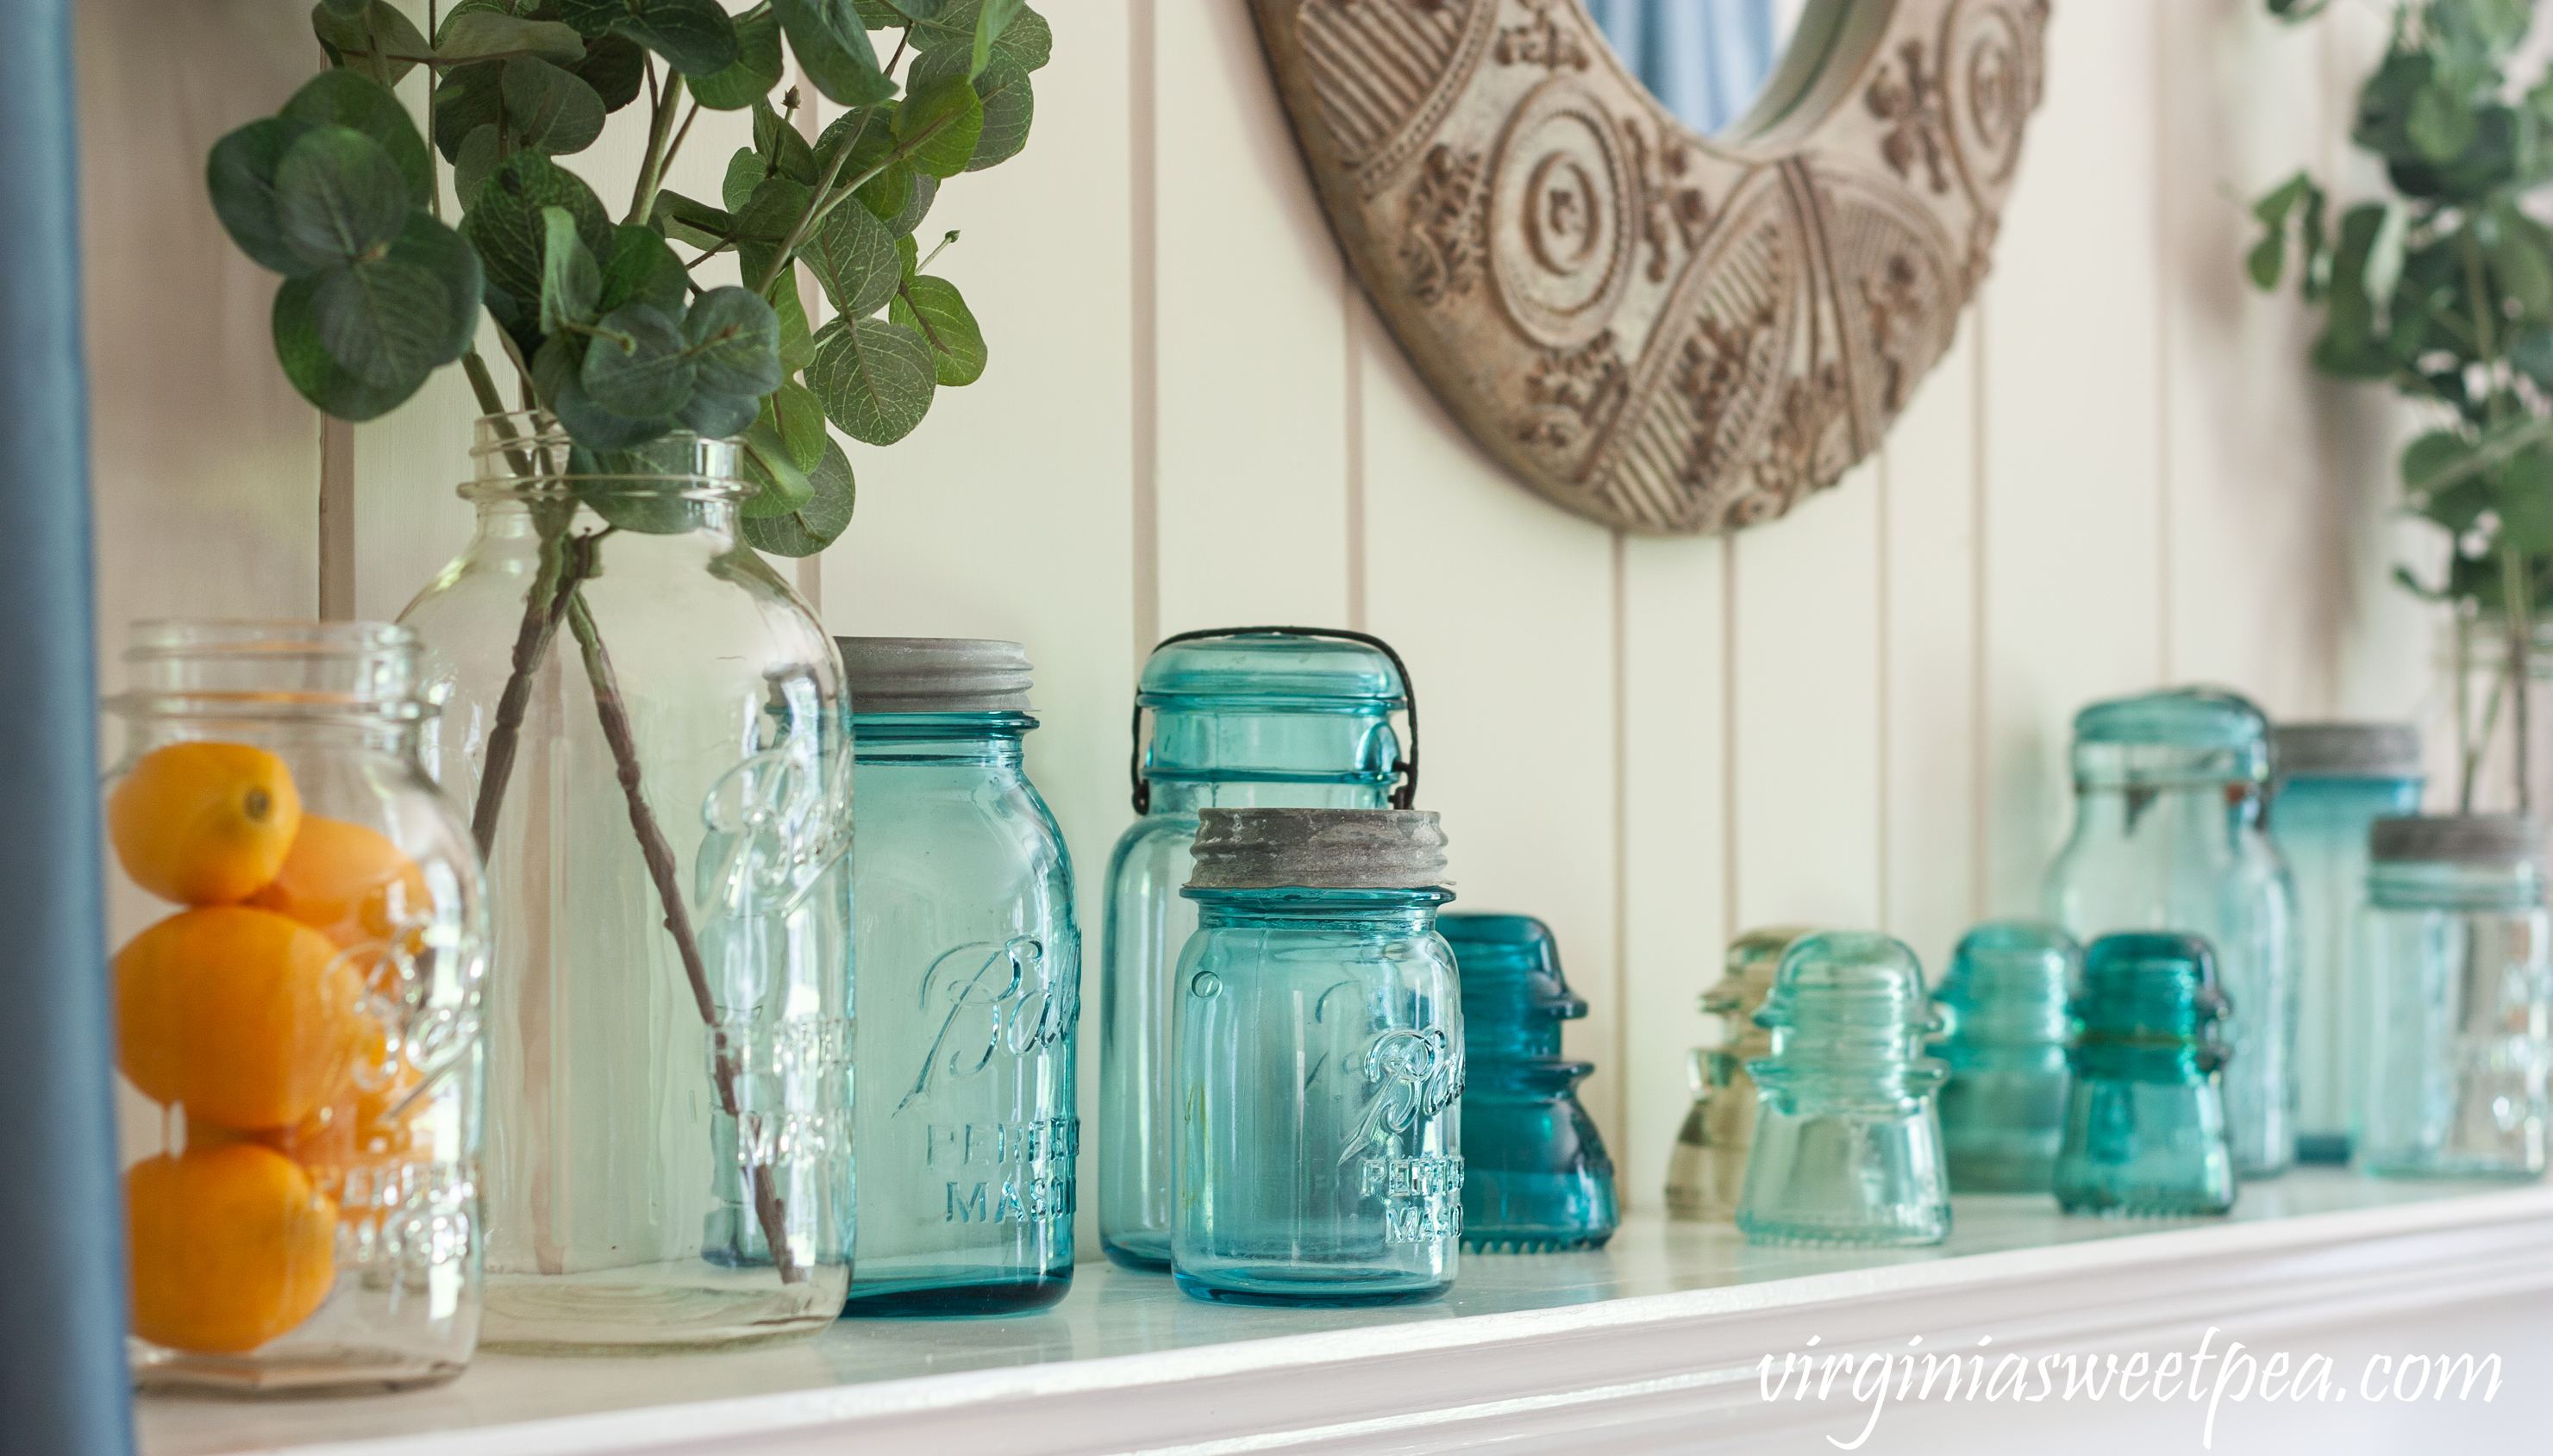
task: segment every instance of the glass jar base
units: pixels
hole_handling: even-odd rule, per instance
[[[1399,1274],[1362,1276],[1329,1272],[1310,1272],[1293,1269],[1236,1267],[1217,1270],[1211,1281],[1183,1270],[1173,1270],[1173,1279],[1181,1291],[1204,1301],[1260,1306],[1362,1308],[1421,1302],[1441,1297],[1451,1285],[1451,1279],[1412,1284],[1410,1276]]]
[[[1140,1272],[1166,1274],[1170,1272],[1169,1240],[1166,1235],[1137,1235],[1123,1241],[1103,1235],[1101,1239],[1102,1250],[1108,1259],[1119,1267]]]
[[[1071,1281],[1069,1269],[1058,1275],[1026,1275],[990,1280],[962,1271],[943,1271],[936,1277],[926,1272],[872,1282],[855,1278],[840,1314],[845,1318],[936,1318],[1001,1316],[1031,1312],[1056,1305],[1069,1291]]]
[[[2060,1195],[2059,1208],[2069,1216],[2121,1219],[2153,1218],[2157,1219],[2216,1217],[2230,1213],[2233,1203],[2231,1199],[2219,1201],[2160,1196],[2114,1201],[2068,1201]]]
[[[2439,1161],[2426,1163],[2362,1161],[2356,1166],[2363,1176],[2386,1180],[2459,1180],[2496,1181],[2516,1183],[2537,1181],[2544,1176],[2545,1169],[2540,1165],[2531,1169],[2496,1163]]]
[[[1879,1228],[1849,1229],[1771,1225],[1739,1226],[1749,1243],[1763,1246],[1854,1248],[1923,1247],[1944,1243],[1949,1231],[1946,1221],[1932,1228]]]
[[[849,1284],[846,1268],[821,1267],[800,1283],[783,1285],[771,1267],[724,1269],[694,1260],[559,1276],[489,1275],[481,1348],[511,1353],[594,1355],[783,1342],[815,1334],[837,1318]]]
[[[1527,1255],[1601,1250],[1609,1243],[1613,1231],[1609,1229],[1599,1233],[1572,1232],[1564,1234],[1523,1231],[1514,1233],[1485,1232],[1476,1237],[1468,1233],[1461,1240],[1464,1252],[1488,1255]]]
[[[426,1358],[391,1350],[338,1349],[302,1357],[266,1355],[230,1357],[167,1350],[134,1342],[132,1361],[134,1387],[138,1394],[253,1399],[339,1396],[418,1390],[448,1383],[463,1372],[464,1361]]]

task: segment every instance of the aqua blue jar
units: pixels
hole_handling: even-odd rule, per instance
[[[2309,1164],[2349,1161],[2349,1128],[2366,1060],[2364,1008],[2357,1003],[2364,981],[2355,964],[2360,923],[2367,903],[2369,832],[2377,819],[2417,815],[2424,785],[2418,730],[2409,725],[2333,723],[2281,725],[2273,731],[2274,794],[2269,813],[2269,832],[2293,876],[2299,952],[2296,987],[2296,1157]]]
[[[1239,1303],[1355,1306],[1407,1302],[1440,1295],[1456,1276],[1463,1212],[1460,1100],[1465,1070],[1460,992],[1452,952],[1434,927],[1444,889],[1444,839],[1433,814],[1397,811],[1203,810],[1187,894],[1200,916],[1178,963],[1178,1143],[1172,1260],[1177,1286],[1200,1299]]]
[[[2082,958],[2079,946],[2062,929],[2043,922],[2003,921],[1977,927],[1960,939],[1935,998],[1948,1016],[1950,1031],[1940,1053],[1950,1071],[1939,1102],[1952,1189],[1959,1192],[2048,1192],[2061,1141],[2069,1075],[2065,1057],[2071,1030],[2066,1004]]]
[[[2042,912],[2083,942],[2119,932],[2161,931],[2194,935],[2206,941],[2231,1013],[2222,1031],[2227,1053],[2223,1096],[2236,1173],[2247,1179],[2276,1176],[2293,1162],[2296,925],[2290,876],[2261,823],[2268,773],[2267,725],[2257,708],[2235,694],[2211,689],[2180,689],[2091,705],[2075,719],[2072,760],[2077,812],[2071,838],[2048,870]]]
[[[1756,1243],[1903,1246],[1941,1243],[1951,1228],[1949,1192],[1935,1095],[1948,1073],[1943,1064],[1923,1054],[1924,1043],[1942,1028],[1914,952],[1891,937],[1870,933],[1828,933],[1800,939],[1786,952],[1757,1023],[1772,1032],[1772,1053],[1745,1065],[1759,1089],[1760,1107],[1735,1222]]]
[[[1417,776],[1415,710],[1406,671],[1386,643],[1362,634],[1290,627],[1258,627],[1181,634],[1160,643],[1142,671],[1135,710],[1134,824],[1119,840],[1109,865],[1102,968],[1097,1221],[1102,1247],[1112,1261],[1131,1268],[1167,1270],[1173,1220],[1173,969],[1198,918],[1196,905],[1182,897],[1199,811],[1207,807],[1410,808]],[[1405,761],[1390,717],[1407,708],[1412,736]]]
[[[2069,1061],[2073,1075],[2054,1191],[2066,1211],[2107,1215],[2201,1215],[2228,1212],[2236,1198],[2236,1174],[2219,1075],[2228,1055],[2218,1036],[2229,1007],[2217,984],[2213,953],[2204,939],[2181,934],[2136,933],[2101,937],[2086,952],[2081,991],[2072,1005],[2078,1033]]]
[[[2545,1173],[2553,1107],[2547,1096],[2553,1062],[2553,928],[2545,906],[2546,836],[2541,822],[2520,815],[2382,819],[2374,826],[2363,958],[2366,1064],[2354,1159],[2361,1171],[2378,1176],[2533,1179]]]
[[[1038,726],[1029,711],[1030,665],[1017,643],[960,639],[839,638],[854,715],[854,963],[856,974],[856,1256],[844,1312],[851,1315],[978,1315],[1032,1310],[1061,1299],[1072,1277],[1077,1130],[1074,1090],[1079,952],[1069,858],[1054,818],[1022,769],[1023,736]]]
[[[1463,1243],[1467,1251],[1489,1253],[1538,1253],[1601,1248],[1619,1224],[1613,1165],[1575,1090],[1595,1064],[1561,1057],[1562,1022],[1586,1016],[1589,1004],[1567,986],[1551,931],[1540,920],[1520,915],[1447,913],[1438,918],[1438,929],[1455,953],[1460,979],[1466,1073],[1462,1104]]]

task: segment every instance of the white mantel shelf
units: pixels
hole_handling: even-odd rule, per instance
[[[1821,1337],[1821,1352],[1976,1342],[2083,1351],[2149,1346],[2206,1324],[2239,1325],[2248,1338],[2450,1308],[2553,1288],[2553,1187],[2385,1184],[2319,1169],[2247,1188],[2230,1220],[2136,1222],[2062,1218],[2046,1197],[1961,1197],[1951,1240],[1938,1250],[1845,1253],[1751,1248],[1728,1230],[1634,1217],[1601,1254],[1465,1258],[1454,1291],[1439,1303],[1376,1311],[1280,1310],[1212,1306],[1179,1295],[1166,1280],[1085,1262],[1066,1300],[1043,1314],[1008,1319],[840,1322],[810,1342],[727,1353],[611,1360],[483,1356],[461,1380],[436,1390],[360,1399],[248,1402],[150,1398],[138,1405],[145,1456],[282,1451],[318,1456],[765,1456],[927,1449],[939,1455],[1076,1456],[1080,1453],[1426,1452],[1466,1449],[1494,1436],[1511,1450],[1693,1450],[1696,1431],[1764,1433],[1834,1412],[1761,1401],[1756,1365]]]

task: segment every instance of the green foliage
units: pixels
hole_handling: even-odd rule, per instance
[[[500,327],[530,395],[556,416],[581,450],[628,465],[676,430],[736,439],[754,495],[742,508],[748,541],[788,556],[819,551],[848,526],[856,492],[850,460],[826,425],[873,447],[899,441],[925,417],[938,390],[978,380],[990,356],[979,324],[952,280],[925,274],[914,238],[945,178],[1005,162],[1025,147],[1035,119],[1031,75],[1052,56],[1050,24],[1019,0],[767,0],[731,16],[719,0],[454,0],[429,38],[384,0],[317,0],[310,23],[329,65],[273,115],[224,136],[207,159],[207,184],[217,216],[245,255],[281,278],[272,317],[278,357],[289,381],[319,408],[350,421],[377,418],[412,395],[434,370],[470,354],[482,306]],[[752,145],[732,158],[718,207],[656,185],[687,129],[674,114],[687,98],[697,108],[752,111]],[[594,187],[552,159],[583,153],[642,94],[650,141],[631,216],[616,223]],[[2489,275],[2538,312],[2553,308],[2553,245],[2513,209],[2495,225]],[[791,61],[844,111],[813,146],[789,120],[798,96],[771,101]],[[642,504],[596,502],[616,526],[673,529],[688,516]],[[2553,327],[2511,345],[2512,369],[2553,378]],[[423,71],[431,121],[421,135],[392,87]],[[707,257],[733,253],[744,286],[704,286],[694,274]],[[811,332],[797,280],[803,265],[837,316]],[[436,156],[454,168],[455,226],[439,216]],[[2308,262],[2321,247],[2319,192],[2298,233]],[[484,409],[506,407],[473,359]]]
[[[2553,604],[2553,234],[2521,205],[2553,178],[2553,83],[2539,76],[2514,103],[2508,71],[2533,20],[2533,0],[2398,0],[2389,52],[2362,86],[2351,122],[2351,141],[2383,162],[2391,195],[2355,203],[2328,229],[2326,192],[2302,171],[2255,201],[2261,236],[2245,261],[2247,274],[2264,290],[2282,286],[2292,255],[2299,295],[2323,309],[2323,328],[2310,353],[2315,368],[2338,379],[2386,383],[2436,411],[2440,425],[2410,444],[2399,463],[2407,505],[2457,543],[2447,581],[2430,584],[2399,574],[2423,595],[2494,613],[2508,607],[2507,582],[2525,582],[2524,612]],[[2323,0],[2267,0],[2271,13],[2298,21],[2323,10]]]

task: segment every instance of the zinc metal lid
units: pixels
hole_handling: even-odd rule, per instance
[[[2272,730],[2274,774],[2279,777],[2338,777],[2408,778],[2422,775],[2421,746],[2418,729],[2410,724],[2379,723],[2280,724]]]
[[[1446,839],[1435,813],[1423,811],[1279,808],[1242,809],[1206,808],[1199,812],[1199,828],[1193,843],[1194,871],[1187,887],[1199,889],[1308,888],[1383,889],[1438,887],[1444,882]]]
[[[2371,832],[2371,857],[2378,862],[2442,862],[2490,866],[2540,862],[2545,856],[2545,828],[2541,820],[2521,815],[2463,815],[2386,818],[2376,821]]]
[[[885,637],[838,637],[854,715],[1028,712],[1032,670],[1021,643],[983,639]]]

